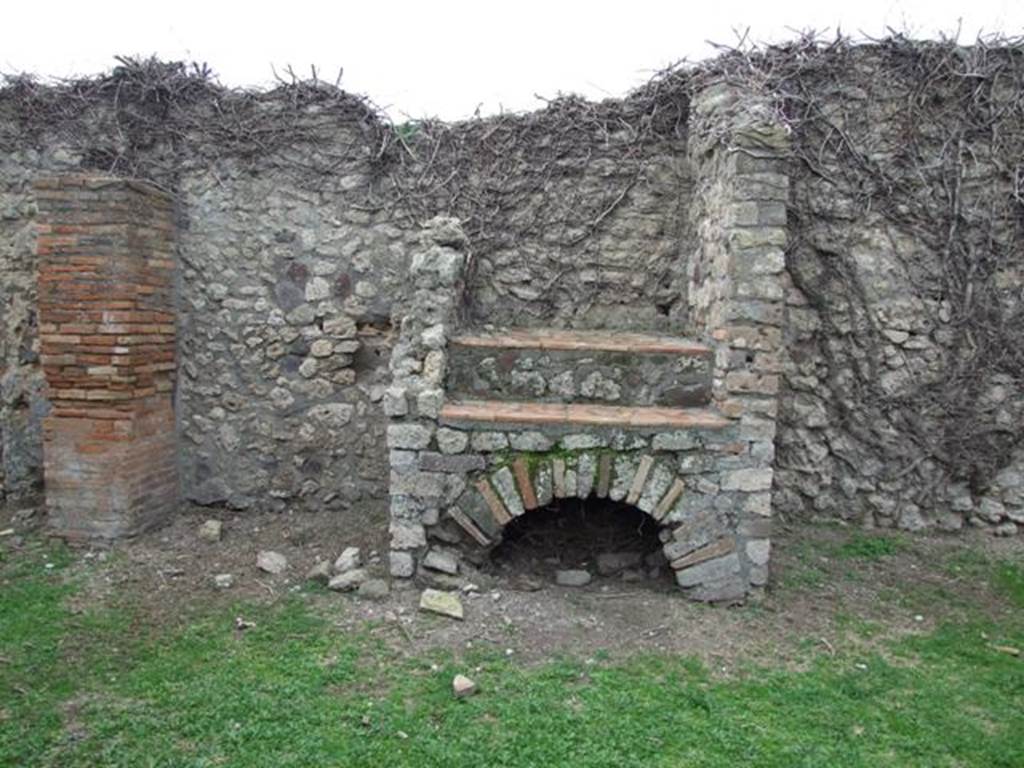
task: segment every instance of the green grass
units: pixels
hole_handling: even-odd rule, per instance
[[[590,663],[565,658],[529,668],[498,655],[482,654],[456,662],[445,652],[413,659],[389,650],[380,640],[387,627],[368,627],[361,635],[344,634],[317,616],[300,595],[263,608],[247,604],[210,612],[164,633],[140,626],[131,612],[102,610],[74,616],[66,606],[72,592],[60,575],[68,557],[58,550],[1,564],[0,656],[0,766],[184,766],[619,766],[1020,766],[1024,747],[1024,662],[998,648],[1024,645],[1024,622],[1014,618],[999,626],[979,618],[891,644],[883,655],[823,654],[808,643],[809,668],[798,673],[764,663],[735,680],[717,680],[691,658],[642,654],[617,663],[604,655]],[[1000,564],[988,573],[992,584],[1013,605],[1024,606],[1024,573],[1018,565]],[[466,671],[481,685],[480,695],[458,702],[449,694],[452,675]],[[849,629],[868,636],[878,628],[851,615]],[[257,623],[253,629],[238,633],[232,623],[237,614]],[[56,566],[45,569],[43,554]]]
[[[852,535],[849,539],[839,546],[835,553],[837,557],[844,559],[876,560],[903,552],[906,548],[906,544],[900,540],[886,535],[869,535],[858,532]]]
[[[996,589],[1000,592],[1015,606],[1024,608],[1024,568],[1014,563],[1002,562],[995,566],[993,579]]]
[[[786,589],[805,590],[818,589],[836,578],[836,574],[830,574],[826,567],[832,560],[842,561],[845,565],[839,575],[844,582],[862,581],[863,577],[859,565],[865,562],[876,561],[908,551],[908,545],[901,539],[890,535],[869,534],[854,530],[841,541],[806,540],[794,542],[792,552],[795,563],[782,574],[781,583]]]

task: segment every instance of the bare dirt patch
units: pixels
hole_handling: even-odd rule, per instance
[[[445,585],[453,589],[475,584],[477,588],[461,594],[467,618],[460,622],[418,611],[420,585],[396,582],[388,599],[374,602],[312,586],[303,576],[316,560],[333,560],[346,545],[384,553],[382,537],[368,537],[327,513],[257,514],[193,508],[182,512],[167,527],[105,549],[76,549],[68,575],[85,586],[70,600],[73,613],[104,605],[131,608],[137,615],[139,631],[165,631],[221,606],[266,605],[289,596],[299,596],[342,632],[369,632],[401,653],[418,654],[446,648],[457,655],[487,647],[530,663],[557,657],[617,657],[639,652],[671,652],[697,656],[718,674],[732,674],[751,662],[800,667],[814,653],[874,649],[882,640],[930,630],[944,621],[978,614],[997,619],[1012,609],[985,580],[997,561],[1024,562],[1024,538],[997,539],[974,529],[955,535],[864,532],[834,525],[791,524],[778,527],[774,540],[771,585],[763,597],[736,609],[693,604],[657,580],[625,581],[619,576],[599,577],[582,589],[554,585],[548,562],[532,573],[512,573],[498,568],[463,574]],[[255,568],[258,551],[275,550],[289,559],[285,572],[274,577]],[[5,537],[0,546],[13,549],[31,546],[43,534],[26,530],[21,520],[18,535]],[[209,517],[223,520],[224,539],[213,543],[200,540],[198,528]],[[227,572],[235,578],[230,589],[217,589],[212,577]],[[383,576],[384,562],[370,566]],[[12,523],[8,514],[0,528]]]

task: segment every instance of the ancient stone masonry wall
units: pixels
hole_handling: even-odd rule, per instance
[[[723,473],[722,486],[739,494],[736,528],[756,527],[762,539],[751,546],[768,554],[779,381],[781,369],[781,330],[785,320],[783,300],[784,248],[786,244],[788,178],[783,170],[790,138],[770,106],[770,99],[756,89],[739,89],[726,81],[712,82],[694,97],[690,150],[691,161],[699,182],[691,212],[696,236],[695,250],[688,260],[690,310],[696,329],[713,343],[716,349],[711,402],[732,423],[735,435],[728,471]]]
[[[359,500],[380,496],[387,479],[384,420],[380,407],[392,337],[390,318],[393,307],[403,303],[406,248],[402,230],[352,208],[344,188],[360,181],[361,166],[356,162],[333,184],[331,195],[305,190],[268,168],[254,175],[228,163],[211,173],[186,175],[180,186],[186,218],[181,232],[181,377],[179,412],[185,445],[184,469],[187,497],[204,504],[228,504],[237,508],[344,508]],[[343,145],[352,138],[342,133],[338,140]]]
[[[1012,534],[1021,518],[1021,426],[1024,422],[1024,360],[1019,343],[1024,327],[1024,208],[1020,194],[1024,151],[1024,111],[1020,99],[1024,75],[1020,50],[907,45],[841,49],[779,79],[777,105],[795,125],[788,266],[786,353],[776,472],[776,507],[782,513],[857,521],[863,525],[957,529],[967,521]]]
[[[570,100],[533,115],[500,117],[453,126],[418,124],[411,131],[391,129],[355,98],[319,84],[258,95],[228,91],[169,66],[150,63],[71,86],[65,91],[17,82],[0,93],[0,177],[11,191],[4,199],[0,258],[11,265],[15,319],[4,328],[4,488],[37,487],[40,480],[40,417],[46,406],[32,340],[34,273],[31,179],[40,174],[96,167],[151,179],[175,193],[179,220],[180,375],[177,408],[182,437],[185,497],[206,504],[343,509],[385,493],[388,473],[381,397],[388,380],[388,357],[397,332],[390,320],[409,292],[405,272],[420,224],[440,211],[459,214],[477,242],[472,310],[484,319],[515,318],[597,326],[670,322],[668,312],[678,310],[677,232],[686,201],[687,171],[671,154],[686,135],[679,104],[665,111],[682,129],[668,141],[639,127],[650,104],[593,106]],[[171,100],[185,93],[188,97],[168,108],[153,104],[154,93]],[[571,119],[578,130],[552,133]],[[590,268],[577,269],[588,253]]]
[[[424,223],[439,215],[457,218],[468,242],[458,316],[481,332],[492,326],[691,335],[714,349],[714,360],[629,360],[610,355],[547,350],[505,358],[460,354],[450,385],[462,399],[491,393],[543,402],[645,407],[670,396],[681,407],[707,397],[747,443],[746,469],[771,472],[776,513],[849,519],[865,525],[957,528],[969,520],[1006,534],[1019,531],[1024,483],[1024,355],[1017,340],[1024,334],[1023,58],[1016,46],[929,44],[899,39],[865,46],[807,41],[672,70],[620,100],[557,99],[538,112],[446,124],[430,121],[391,125],[362,100],[320,83],[295,83],[266,93],[228,90],[180,65],[129,61],[109,75],[51,87],[16,77],[0,91],[0,494],[11,499],[41,487],[43,419],[50,408],[39,360],[34,178],[83,171],[149,180],[174,196],[177,221],[179,366],[176,397],[184,494],[194,501],[238,507],[333,509],[385,529],[388,480],[389,360],[413,291],[408,270]],[[577,359],[578,372],[553,382],[536,373]]]
[[[438,418],[445,398],[443,385],[448,363],[447,346],[461,306],[468,242],[456,219],[437,218],[428,223],[423,233],[420,247],[413,257],[409,270],[413,291],[400,323],[400,335],[391,359],[392,384],[384,395],[384,410],[392,418],[387,430],[390,467],[390,567],[392,575],[409,578],[415,571],[415,555],[426,546],[426,527],[437,524],[441,509],[452,502],[466,484],[457,474],[447,475],[437,471],[438,467],[425,466],[420,452],[434,444]]]
[[[48,404],[42,391],[42,376],[38,364],[35,254],[34,239],[30,225],[33,206],[28,172],[16,175],[4,167],[3,178],[6,182],[0,189],[0,499],[20,497],[35,491],[41,479],[41,447],[40,422]],[[0,165],[8,164],[1,158]]]
[[[556,100],[545,109],[524,115],[505,115],[450,125],[429,123],[407,125],[410,151],[397,153],[393,195],[410,203],[418,213],[413,225],[440,213],[458,217],[473,245],[473,260],[467,267],[467,303],[473,323],[502,326],[680,331],[686,328],[685,269],[679,256],[694,179],[686,160],[688,94],[653,90],[594,105],[572,97]]]
[[[30,499],[39,491],[42,480],[42,420],[49,408],[38,352],[37,264],[33,223],[37,210],[31,184],[39,172],[75,168],[64,163],[65,155],[53,147],[46,152],[0,153],[0,500]]]
[[[394,384],[385,395],[391,467],[391,572],[395,577],[439,577],[431,571],[456,574],[464,557],[481,562],[500,540],[510,520],[563,498],[608,499],[632,505],[650,515],[660,527],[664,558],[681,586],[693,600],[738,602],[767,582],[769,553],[776,376],[767,373],[776,356],[761,341],[760,320],[751,317],[748,301],[780,301],[781,290],[753,289],[738,257],[751,241],[777,239],[772,224],[755,217],[723,229],[717,299],[707,336],[718,340],[718,350],[676,337],[607,331],[507,330],[489,333],[461,325],[459,315],[467,241],[454,220],[438,219],[429,224],[410,268],[414,287],[391,363]],[[501,367],[511,374],[533,372],[543,382],[566,382],[556,393],[509,387],[501,375],[475,382],[471,371]],[[690,402],[680,403],[673,388],[659,388],[667,362],[689,372]],[[706,213],[717,219],[720,208],[731,212],[738,184],[728,182],[709,196]],[[772,125],[758,125],[759,149],[783,146]],[[600,393],[575,386],[577,377],[599,377],[605,385]],[[623,392],[636,377],[651,387],[632,394]],[[758,273],[758,282],[778,280],[781,256],[773,276]],[[736,146],[753,146],[741,133],[735,133]],[[712,142],[707,154],[727,151]]]

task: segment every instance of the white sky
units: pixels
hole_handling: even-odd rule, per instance
[[[227,85],[269,85],[273,67],[289,65],[303,75],[315,64],[323,79],[332,81],[343,66],[342,87],[369,96],[395,118],[433,116],[451,119],[467,116],[480,106],[482,113],[539,108],[536,93],[549,98],[561,92],[581,93],[591,98],[620,95],[680,58],[701,59],[713,53],[706,41],[735,43],[737,30],[750,29],[750,38],[768,42],[793,36],[789,29],[834,29],[879,36],[890,26],[924,38],[961,29],[961,40],[973,40],[979,31],[1024,34],[1023,0],[844,0],[782,0],[740,3],[735,0],[586,2],[520,0],[461,2],[454,0],[361,0],[354,2],[172,0],[158,3],[110,0],[7,2],[0,17],[0,71],[60,76],[95,73],[112,67],[114,54],[158,54],[160,58],[207,62]]]

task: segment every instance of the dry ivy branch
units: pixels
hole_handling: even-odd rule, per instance
[[[147,178],[173,189],[182,172],[227,163],[285,173],[298,185],[331,190],[338,169],[356,162],[366,169],[366,184],[346,195],[349,203],[408,224],[445,212],[462,218],[478,259],[526,240],[546,244],[553,283],[573,278],[560,265],[601,267],[593,240],[630,198],[653,162],[686,151],[690,98],[709,82],[725,79],[770,95],[793,133],[790,273],[823,322],[816,347],[827,362],[833,420],[881,458],[889,480],[914,480],[921,488],[942,478],[965,478],[982,488],[1020,440],[1020,414],[1006,423],[1006,404],[993,401],[992,389],[1001,385],[1017,398],[1024,387],[1024,298],[1019,284],[1024,250],[1024,48],[1020,39],[986,39],[965,47],[951,41],[920,43],[896,35],[863,47],[842,36],[827,40],[809,33],[786,45],[762,48],[745,43],[700,66],[674,65],[623,99],[592,103],[573,97],[558,98],[536,113],[500,115],[451,124],[430,120],[393,125],[370,102],[317,79],[301,80],[292,73],[269,92],[224,88],[204,66],[124,58],[108,76],[46,85],[26,76],[8,77],[0,92],[0,129],[0,152],[57,143],[74,150],[88,169]],[[939,368],[896,395],[879,385],[887,348],[882,321],[841,238],[830,247],[822,229],[848,230],[879,218],[905,238],[891,244],[913,293],[940,316],[929,321],[944,334]],[[351,126],[362,140],[345,144],[335,140],[340,125]],[[588,174],[602,179],[598,195],[573,182]]]
[[[830,367],[826,376],[837,423],[874,451],[884,463],[882,480],[911,480],[921,502],[948,479],[969,481],[977,491],[983,489],[1022,440],[1020,398],[1024,390],[1024,270],[1024,208],[1020,193],[1024,167],[1024,47],[1021,40],[980,40],[968,48],[952,42],[918,43],[898,36],[873,44],[868,54],[843,37],[824,43],[811,35],[788,46],[760,51],[732,51],[719,61],[722,72],[774,95],[779,113],[793,129],[790,273],[825,325],[817,346]],[[903,240],[891,239],[889,251],[899,260],[908,291],[931,316],[924,321],[942,348],[942,358],[923,371],[910,370],[914,383],[894,394],[881,385],[884,357],[892,351],[876,307],[850,252],[823,246],[822,232],[854,231],[879,218]]]

